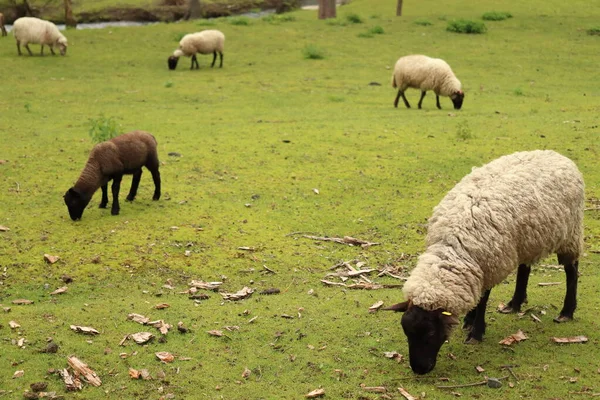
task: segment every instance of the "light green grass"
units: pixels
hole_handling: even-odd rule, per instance
[[[0,303],[13,309],[0,315],[0,387],[5,398],[19,398],[31,382],[48,380],[49,388],[70,399],[155,398],[171,393],[177,398],[238,399],[297,399],[322,386],[328,399],[379,399],[379,394],[365,392],[360,386],[386,386],[392,399],[401,399],[397,386],[429,399],[454,399],[454,394],[434,388],[446,376],[452,385],[480,381],[474,366],[481,365],[489,377],[506,375],[499,366],[512,363],[520,381],[497,390],[480,387],[457,389],[463,398],[567,398],[586,387],[599,392],[596,354],[600,249],[600,211],[594,210],[600,196],[599,135],[598,40],[584,31],[597,24],[597,8],[587,1],[479,2],[427,0],[415,3],[396,19],[394,4],[381,0],[353,0],[343,11],[369,17],[386,32],[367,40],[356,37],[366,25],[333,26],[318,20],[315,11],[297,11],[294,22],[277,25],[258,19],[248,26],[235,26],[220,18],[214,26],[226,34],[224,68],[210,68],[211,56],[197,56],[201,69],[189,71],[189,58],[182,59],[177,70],[168,71],[166,60],[177,45],[177,34],[197,30],[197,22],[68,32],[68,56],[17,56],[13,38],[0,38],[0,56],[3,68],[0,141],[0,224],[12,230],[0,233]],[[552,322],[564,295],[564,284],[540,288],[539,282],[565,282],[562,271],[550,267],[533,269],[528,303],[542,320],[540,325],[527,316],[494,314],[495,305],[510,298],[515,276],[492,291],[485,342],[477,346],[465,346],[459,329],[442,349],[436,370],[423,377],[413,375],[407,361],[397,363],[382,356],[386,350],[409,354],[399,315],[366,311],[378,299],[390,304],[403,300],[400,289],[366,291],[327,287],[320,282],[337,262],[358,259],[368,267],[398,266],[410,271],[423,247],[427,217],[446,192],[474,167],[511,151],[552,148],[574,159],[586,178],[586,255],[581,258],[579,303],[575,322],[558,325]],[[80,222],[71,222],[61,198],[78,176],[90,152],[89,118],[114,117],[125,131],[144,128],[158,138],[164,197],[153,203],[150,173],[144,172],[136,201],[124,202],[132,178],[122,180],[120,217],[98,208],[98,192]],[[406,91],[413,109],[393,108],[395,90],[390,87],[391,68],[400,56],[423,51],[447,60],[462,83],[466,96],[462,111],[453,110],[449,99],[441,98],[442,110],[437,110],[432,92],[425,98],[422,110],[415,109],[419,91]],[[475,18],[496,7],[519,16],[494,25],[485,35],[454,35],[441,24],[415,29],[415,20]],[[280,295],[258,295],[236,303],[222,301],[218,293],[196,305],[183,292],[191,279],[224,280],[223,290],[281,288]],[[179,320],[192,330],[188,335],[170,332],[165,343],[117,345],[126,334],[153,329],[125,320],[132,311],[176,325]],[[60,378],[45,376],[48,368],[63,368],[72,353],[88,363],[104,381],[100,389],[86,385],[81,393],[65,393]],[[366,249],[304,239],[292,232],[354,237],[382,243]],[[154,377],[163,369],[167,380],[131,381],[127,368],[147,368]],[[521,328],[530,338],[506,351],[497,341]],[[591,339],[586,345],[556,346],[549,338],[583,334]],[[153,355],[164,350],[192,360],[160,365]],[[50,296],[64,273],[75,278],[66,295]],[[69,324],[88,325],[102,332],[95,338],[72,333]],[[305,60],[302,50],[311,43],[327,54],[323,60]],[[207,335],[206,331],[237,325],[240,329],[220,338]],[[49,336],[61,346],[58,354],[40,354]],[[43,253],[61,256],[55,265],[44,264]],[[27,307],[10,304],[18,297],[36,301]],[[398,283],[394,278],[370,275],[375,282]],[[152,308],[163,301],[172,307],[162,311]],[[11,379],[15,370],[25,370],[23,378]],[[22,327],[11,331],[8,321],[17,321]],[[24,350],[11,343],[25,337]],[[246,380],[241,375],[246,367],[253,372]],[[162,288],[169,278],[176,289]]]

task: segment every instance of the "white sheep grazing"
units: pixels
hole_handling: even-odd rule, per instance
[[[422,102],[428,90],[433,90],[436,95],[436,104],[438,109],[441,109],[439,98],[440,95],[449,97],[452,101],[455,109],[460,109],[462,105],[464,97],[464,93],[461,88],[461,83],[456,77],[448,64],[442,59],[431,58],[423,55],[408,55],[400,58],[395,65],[392,77],[392,88],[398,88],[398,93],[393,104],[396,109],[401,96],[406,107],[410,109],[410,105],[405,97],[404,92],[407,88],[413,88],[421,90],[421,96],[417,107],[421,110]]]
[[[67,48],[67,40],[65,37],[52,22],[32,17],[23,17],[16,20],[13,25],[13,34],[16,40],[18,52],[19,55],[22,55],[20,45],[23,44],[28,51],[30,55],[33,55],[28,45],[30,43],[41,44],[41,56],[45,45],[49,46],[52,53],[54,55],[54,46],[58,47],[61,55],[65,55]]]
[[[168,65],[170,70],[175,70],[180,56],[184,56],[191,57],[191,69],[193,69],[195,64],[197,69],[199,69],[199,65],[196,56],[197,53],[204,54],[213,54],[213,59],[211,67],[215,67],[214,66],[218,52],[220,56],[220,66],[222,69],[223,63],[223,54],[225,37],[223,33],[217,30],[206,30],[199,32],[185,35],[180,42],[179,48],[174,51],[173,55],[168,58]]]
[[[566,293],[563,307],[555,322],[571,321],[576,305],[578,270],[578,259],[583,249],[584,180],[576,165],[569,159],[553,151],[538,151],[520,152],[502,157],[474,170],[460,181],[435,208],[429,223],[425,250],[403,288],[407,301],[387,308],[403,312],[402,325],[408,339],[410,364],[414,372],[423,374],[433,370],[441,346],[448,337],[452,327],[458,323],[458,315],[468,312],[464,320],[466,328],[470,328],[466,343],[477,343],[482,340],[485,329],[484,315],[490,290],[502,281],[518,266],[516,288],[512,299],[503,311],[507,312],[518,311],[526,298],[526,289],[531,265],[555,252],[566,273]]]

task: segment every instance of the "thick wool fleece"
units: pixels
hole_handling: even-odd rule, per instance
[[[146,165],[149,159],[155,160],[158,165],[157,144],[156,139],[149,133],[142,131],[133,131],[95,145],[91,151],[89,158],[74,187],[84,193],[93,194],[99,187],[108,182],[114,174],[130,173]]]
[[[477,306],[484,291],[499,283],[520,264],[530,265],[552,253],[567,255],[577,259],[583,250],[584,180],[576,165],[569,159],[553,151],[519,152],[502,157],[474,170],[457,184],[434,209],[429,225],[426,243],[427,247],[403,288],[405,296],[416,305],[428,310],[442,309],[459,315]]]
[[[432,90],[438,95],[445,96],[449,96],[461,90],[461,84],[454,74],[451,68],[444,60],[433,58],[423,55],[408,55],[400,58],[395,65],[392,80],[392,86],[403,91],[410,87],[424,91]]]
[[[205,30],[200,32],[185,35],[181,40],[179,48],[172,54],[176,57],[180,57],[183,55],[190,57],[197,53],[204,54],[211,54],[215,52],[223,53],[224,49],[224,43],[225,37],[223,33],[217,30]]]
[[[13,35],[20,44],[24,46],[30,43],[45,45],[52,47],[59,44],[67,45],[67,40],[65,37],[52,22],[32,17],[23,17],[16,20],[13,25]]]

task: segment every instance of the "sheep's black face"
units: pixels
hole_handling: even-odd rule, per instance
[[[174,70],[176,69],[179,58],[174,56],[170,56],[168,59],[168,67],[170,70]]]
[[[464,93],[462,90],[455,93],[450,97],[453,103],[454,107],[454,109],[458,110],[461,109],[463,103],[464,97]]]
[[[442,310],[431,311],[427,311],[420,307],[412,305],[407,310],[402,317],[401,323],[404,331],[408,339],[410,365],[413,371],[418,374],[425,374],[431,371],[435,367],[439,351],[444,342],[448,339],[451,328],[458,320],[453,316],[442,314]]]
[[[79,193],[73,188],[71,188],[64,194],[64,201],[67,206],[70,217],[73,221],[80,220],[84,211],[90,200],[90,198],[87,198]]]

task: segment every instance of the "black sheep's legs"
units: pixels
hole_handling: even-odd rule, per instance
[[[30,56],[33,56],[33,54],[30,49],[27,43],[24,47],[28,50]]]
[[[441,109],[441,107],[439,99],[439,95],[436,94],[436,105],[438,109]]]
[[[482,341],[486,326],[485,321],[485,315],[487,303],[491,290],[487,290],[481,298],[479,303],[476,308],[475,316],[472,328],[467,337],[464,343],[473,344],[478,343]]]
[[[101,186],[102,194],[101,201],[99,207],[100,208],[106,208],[108,201],[107,184],[105,184]]]
[[[422,107],[422,102],[426,94],[426,91],[422,91],[421,94],[421,96],[418,104],[418,108],[421,109]]]
[[[564,266],[566,277],[566,293],[563,308],[558,317],[553,320],[556,322],[565,322],[573,319],[573,314],[576,308],[577,303],[576,298],[577,294],[578,276],[578,260],[569,255],[563,254],[558,254],[558,262]]]
[[[397,108],[400,97],[402,97],[404,103],[407,108],[410,108],[410,105],[407,100],[404,94],[404,91],[400,89],[398,92],[394,102],[394,107],[396,107]]]
[[[213,53],[213,60],[211,66],[211,68],[214,67],[215,62],[216,62],[217,53],[215,50]]]
[[[156,169],[151,170],[153,180],[155,187],[155,191],[153,196],[153,200],[159,200],[159,199],[161,195],[161,184],[160,173],[158,169],[158,167],[154,168]]]
[[[515,290],[512,298],[507,305],[503,307],[500,311],[502,313],[508,313],[519,312],[522,304],[526,301],[527,297],[527,288],[529,276],[531,271],[531,267],[522,263],[518,268],[516,282]]]
[[[199,69],[199,64],[197,60],[196,54],[194,54],[191,59],[191,68],[189,69],[194,69],[194,64],[196,65],[196,69]]]
[[[120,208],[118,199],[122,177],[122,175],[118,175],[113,177],[113,182],[111,188],[112,189],[113,201],[111,209],[111,215],[118,215],[120,210]]]
[[[220,68],[224,67],[223,66],[223,53],[221,52],[219,52],[220,58]]]
[[[477,307],[475,307],[466,314],[463,321],[463,329],[468,330],[470,331],[472,328],[475,320],[477,309]]]
[[[132,183],[129,194],[128,195],[126,199],[128,201],[132,201],[135,199],[141,178],[143,172],[141,168],[140,169],[134,172],[133,175]]]

